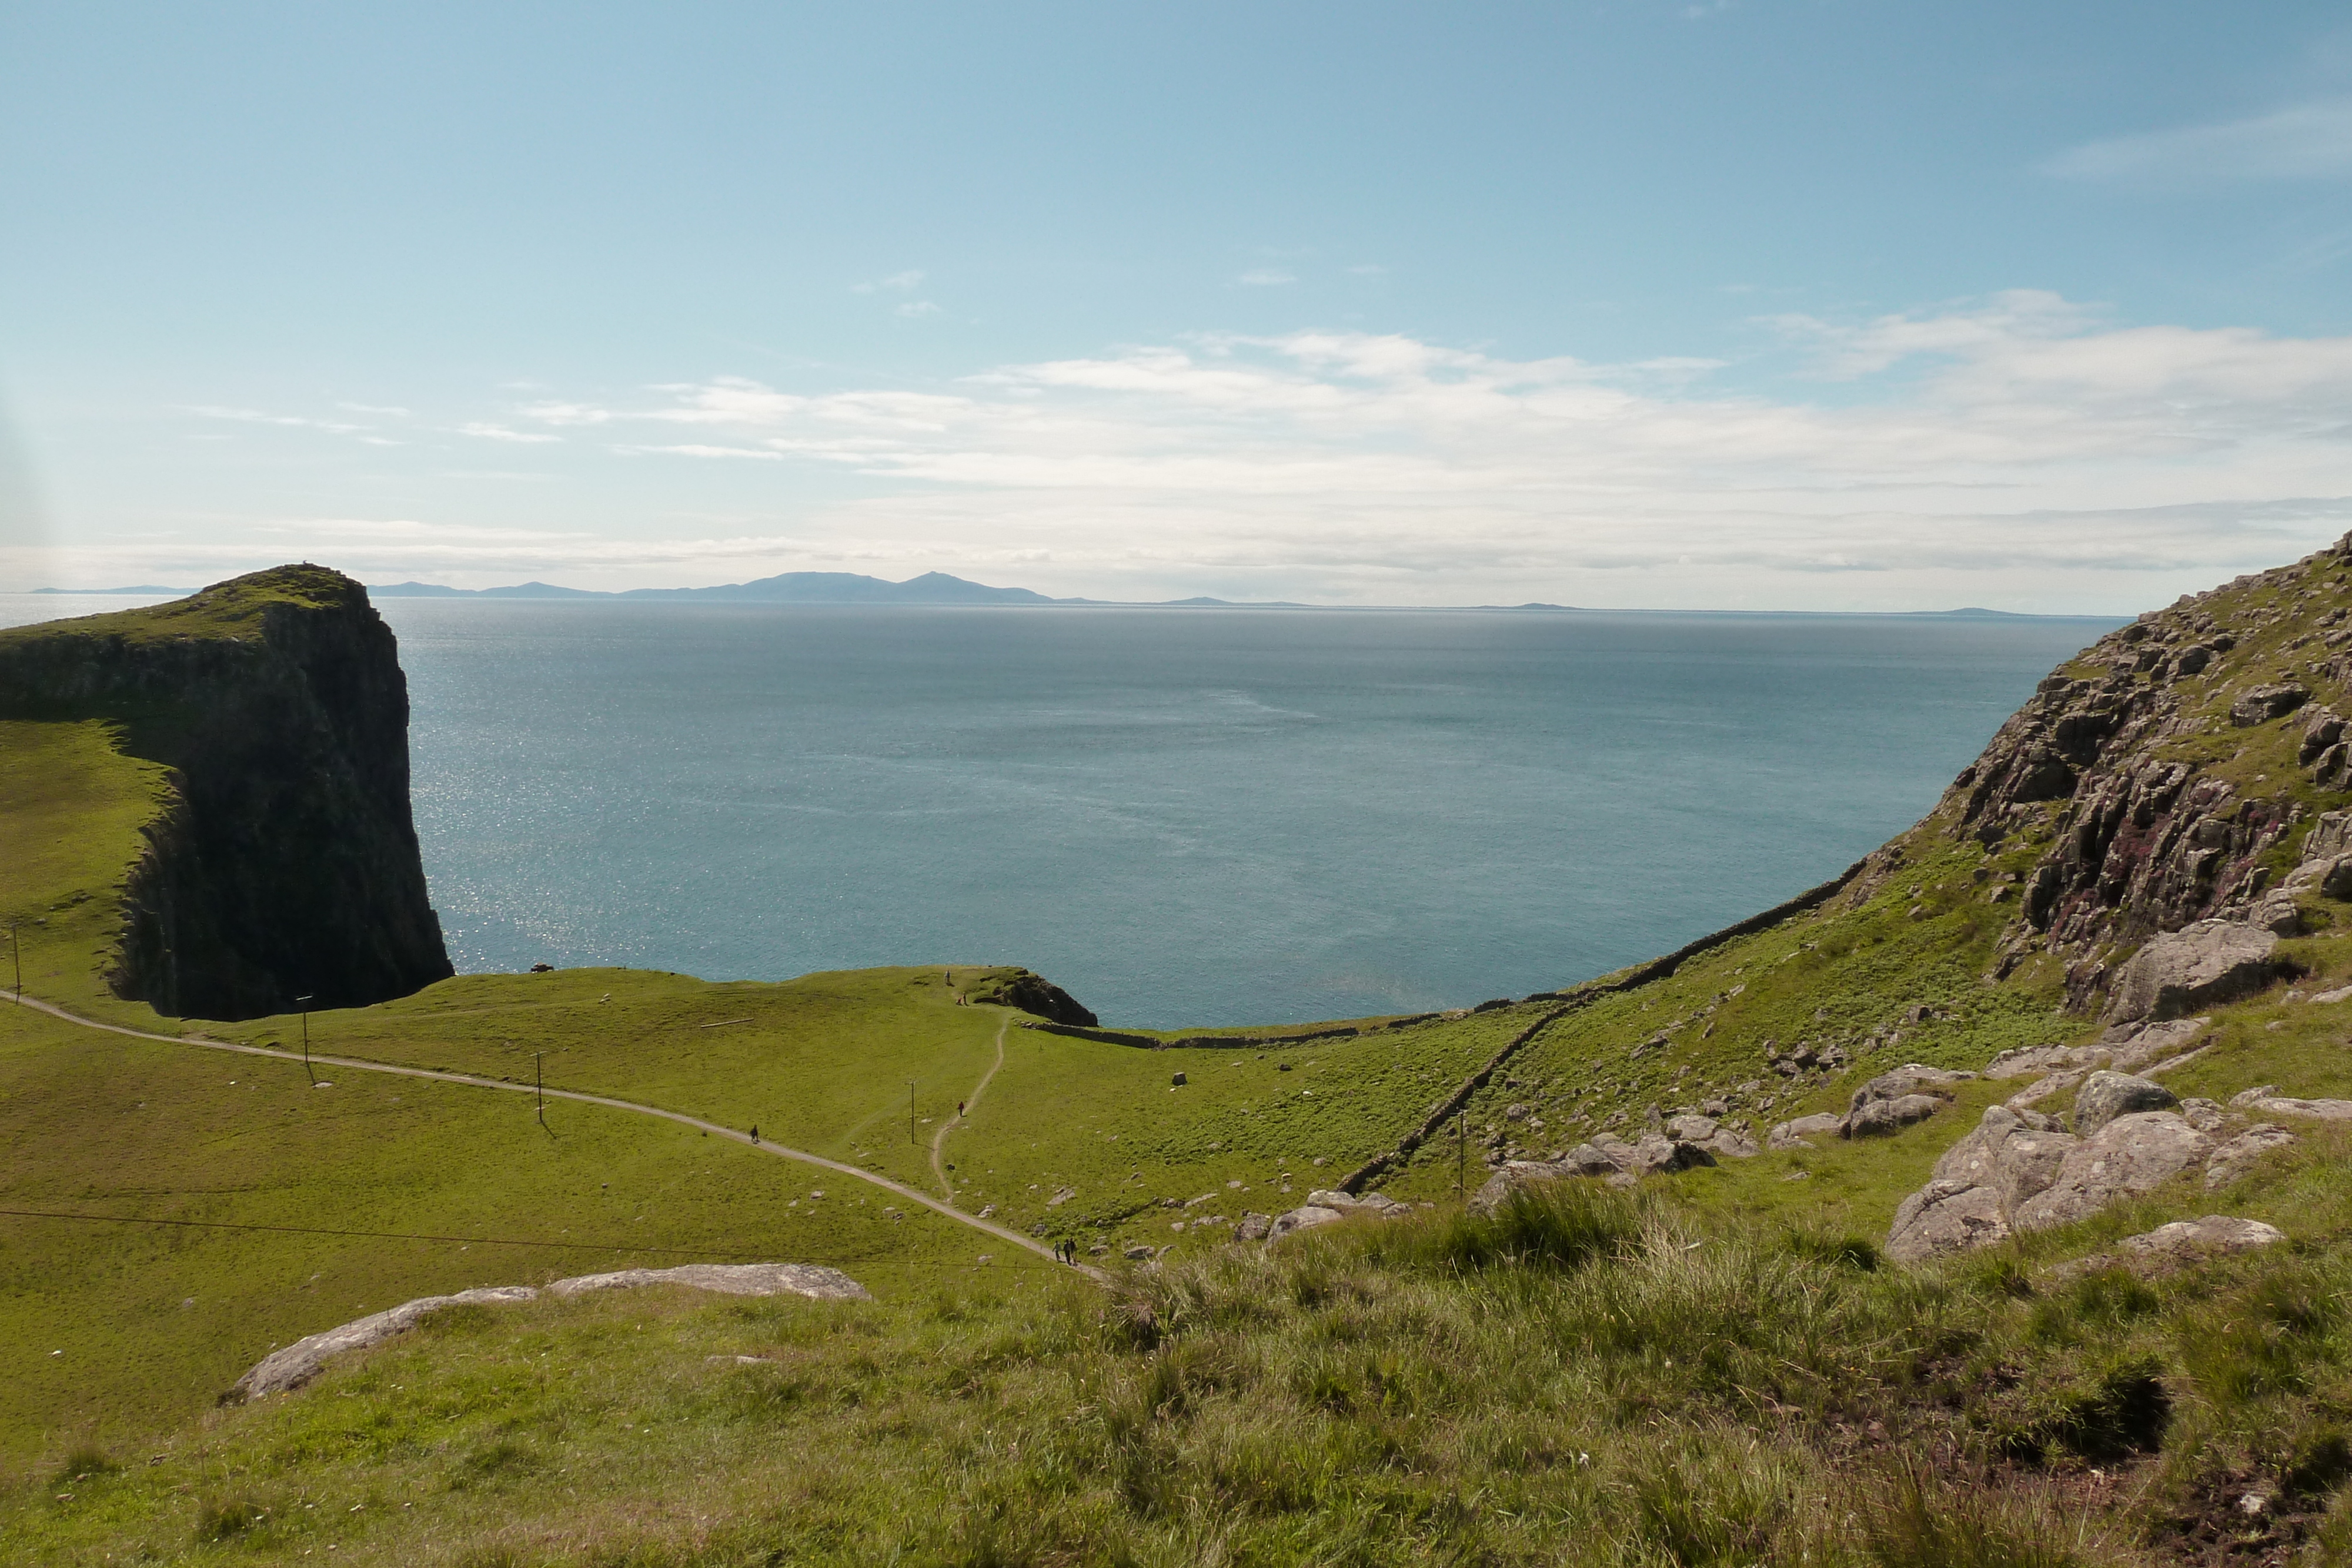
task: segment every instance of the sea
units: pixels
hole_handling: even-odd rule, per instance
[[[415,812],[433,896],[460,971],[611,964],[760,980],[860,966],[1023,964],[1063,986],[1115,1027],[1218,1026],[1435,1009],[1558,988],[1660,953],[1822,882],[1921,816],[2045,673],[2116,623],[2113,620],[1509,611],[871,607],[385,600],[410,684]],[[0,597],[0,624],[116,608],[118,600]]]

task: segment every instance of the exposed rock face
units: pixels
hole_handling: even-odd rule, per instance
[[[229,1402],[291,1391],[314,1379],[329,1357],[373,1345],[410,1331],[430,1312],[451,1305],[514,1303],[534,1301],[541,1292],[527,1285],[478,1289],[416,1300],[303,1338],[275,1352],[249,1370],[224,1398]],[[870,1293],[850,1277],[828,1267],[790,1264],[696,1264],[659,1270],[635,1270],[556,1281],[545,1289],[549,1295],[566,1297],[600,1290],[656,1284],[673,1284],[729,1294],[756,1296],[799,1295],[819,1300],[871,1301]]]
[[[1013,1007],[1053,1022],[1085,1028],[1098,1027],[1098,1018],[1061,988],[1025,969],[1016,969],[994,992],[983,998]]]
[[[1845,1118],[1833,1113],[1822,1113],[1792,1119],[1775,1125],[1768,1133],[1767,1145],[1770,1149],[1782,1150],[1813,1146],[1808,1140],[1819,1135],[1842,1134]]]
[[[2115,979],[2106,1017],[2113,1022],[2175,1019],[2201,1008],[2232,1000],[2262,989],[2274,977],[2275,934],[2247,925],[2209,919],[2150,940],[2121,969]]]
[[[1912,1063],[1874,1078],[1854,1092],[1847,1115],[1838,1129],[1843,1137],[1853,1138],[1890,1134],[1938,1113],[1953,1098],[1948,1085],[1974,1078],[1974,1073],[1950,1071]]]
[[[2273,1124],[2260,1122],[2219,1146],[2208,1165],[2205,1184],[2209,1190],[2219,1190],[2242,1176],[2265,1155],[2294,1144],[2295,1135]]]
[[[2174,1109],[2179,1103],[2177,1097],[2166,1087],[2148,1079],[2108,1071],[2094,1071],[2077,1092],[2073,1125],[2077,1135],[2088,1135],[2123,1114]]]
[[[2059,1226],[2087,1217],[2123,1195],[2150,1191],[2214,1155],[2213,1140],[2181,1115],[2167,1111],[2119,1114],[2085,1137],[2075,1137],[2039,1113],[1999,1105],[1988,1108],[1978,1128],[1939,1158],[1928,1185],[1904,1200],[1890,1230],[1887,1253],[1899,1260],[1913,1261],[2000,1241],[2011,1233]]]
[[[394,638],[357,583],[326,569],[303,566],[250,574],[167,606],[26,627],[0,634],[0,716],[43,719],[105,718],[121,724],[128,751],[170,766],[176,797],[129,881],[125,934],[111,980],[117,992],[172,1015],[236,1019],[289,1010],[302,995],[319,1008],[364,1005],[407,994],[453,972],[428,896],[410,809],[406,688]]]
[[[2047,1228],[2087,1218],[2121,1195],[2147,1192],[2206,1160],[2213,1146],[2210,1139],[2180,1116],[2168,1111],[2120,1115],[2064,1152],[2053,1180],[2043,1189],[2015,1206],[2011,1221],[2020,1230]]]

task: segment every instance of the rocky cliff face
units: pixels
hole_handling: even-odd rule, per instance
[[[2048,678],[1952,787],[1921,830],[1969,834],[1997,852],[2032,851],[2031,865],[2012,873],[2017,919],[2003,942],[2000,975],[2037,949],[2064,956],[2074,1005],[2089,1009],[2106,992],[2123,952],[2151,936],[2217,917],[2289,933],[2298,920],[2293,889],[2275,880],[2306,851],[2317,819],[2347,802],[2347,685],[2352,678],[2352,537],[2304,560],[2182,600],[2113,632]],[[1859,904],[1905,861],[1906,840],[1874,854],[1851,896]]]
[[[405,994],[453,972],[427,894],[409,802],[406,688],[394,638],[356,581],[307,564],[236,578],[173,604],[0,632],[0,716],[110,720],[119,725],[126,750],[173,768],[175,797],[127,884],[124,936],[111,979],[118,995],[148,1001],[164,1014],[236,1019],[289,1010],[301,997],[319,1008],[362,1005]]]

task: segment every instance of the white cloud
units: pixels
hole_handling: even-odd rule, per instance
[[[341,402],[336,406],[346,411],[391,417],[407,418],[412,416],[412,411],[404,407],[390,405],[377,405],[349,402]]]
[[[517,444],[541,444],[560,442],[562,437],[542,433],[520,432],[502,425],[482,422],[471,422],[457,427],[455,433],[471,437]]]
[[[2310,101],[2246,119],[2122,136],[2086,142],[2059,154],[2045,166],[2048,172],[2064,178],[2142,183],[2196,184],[2239,181],[2329,180],[2352,176],[2352,98]]]
[[[1245,287],[1277,287],[1295,284],[1297,280],[1295,275],[1283,269],[1268,267],[1253,269],[1241,274],[1234,281]]]
[[[907,301],[895,308],[895,315],[904,319],[919,319],[942,313],[942,308],[929,299]]]
[[[331,434],[355,434],[366,427],[347,423],[300,416],[278,414],[247,408],[196,404],[184,411],[205,418],[280,427],[313,429]]]
[[[909,269],[880,278],[853,285],[851,291],[861,294],[870,294],[877,292],[910,292],[921,286],[927,276],[921,269]]]
[[[2352,525],[2352,339],[2282,339],[2250,330],[2101,327],[2091,311],[2050,294],[2021,291],[1943,309],[1852,323],[1780,318],[1847,388],[1829,402],[1717,391],[1710,361],[1656,360],[1615,366],[1561,357],[1518,360],[1392,335],[1306,330],[1270,338],[1218,337],[996,369],[940,389],[789,392],[740,378],[668,387],[635,410],[563,403],[552,417],[619,428],[688,424],[729,440],[631,450],[792,461],[857,476],[870,494],[806,512],[808,549],[865,549],[918,567],[1049,559],[1060,591],[1107,591],[1108,580],[1256,580],[1295,595],[1408,601],[1481,597],[1469,583],[1517,584],[1517,597],[1574,598],[1567,584],[1632,579],[1730,585],[1743,603],[1767,580],[1880,578],[1970,583],[2086,581],[2097,574],[2231,573]]]

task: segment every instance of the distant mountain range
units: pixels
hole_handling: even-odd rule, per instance
[[[368,587],[372,598],[539,600],[614,599],[639,601],[837,605],[1052,605],[1067,606],[1310,608],[1294,601],[1234,601],[1204,596],[1165,601],[1123,601],[1050,597],[1022,588],[988,586],[934,570],[899,583],[856,573],[802,571],[783,573],[747,582],[709,587],[588,591],[534,581],[474,591],[416,581]],[[2037,616],[1973,607],[1938,612],[1854,612],[1960,620],[2084,619],[2113,622],[2116,617]],[[34,594],[184,596],[197,591],[148,585],[109,589],[37,589]],[[1531,601],[1515,606],[1475,606],[1485,611],[1569,612],[1579,607]],[[1808,612],[1668,612],[1674,613],[1784,614]]]
[[[747,582],[702,588],[646,589],[614,591],[586,591],[535,582],[471,591],[418,582],[370,587],[370,593],[376,598],[614,599],[760,603],[956,605],[1085,605],[1114,602],[1082,599],[1055,599],[1023,588],[992,587],[934,570],[899,583],[856,573],[801,571],[784,573]],[[1230,606],[1234,601],[1200,597],[1163,602],[1163,606]],[[1286,602],[1258,607],[1301,608]]]

